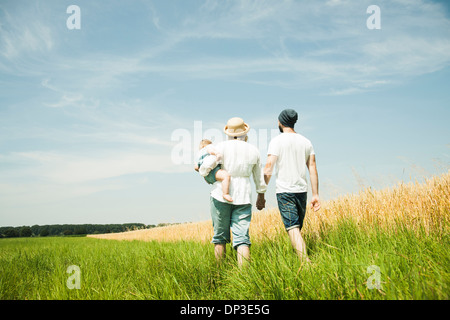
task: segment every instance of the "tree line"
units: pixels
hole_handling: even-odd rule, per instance
[[[146,229],[171,225],[168,223],[161,223],[157,225],[147,225],[140,223],[126,223],[124,224],[71,224],[39,225],[28,226],[10,227],[0,227],[0,238],[25,237],[34,237],[38,236],[42,237],[53,236],[68,236],[92,234],[115,233],[142,229]]]

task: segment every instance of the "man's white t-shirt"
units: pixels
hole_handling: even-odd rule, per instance
[[[268,147],[268,155],[273,155],[277,156],[276,169],[276,193],[294,193],[307,192],[307,183],[306,176],[307,166],[306,164],[310,156],[315,154],[311,142],[303,136],[297,133],[281,133],[280,135],[272,139]]]
[[[251,175],[254,181],[257,193],[265,193],[267,188],[261,167],[260,156],[259,150],[254,146],[246,142],[237,140],[228,140],[217,144],[216,149],[217,153],[222,155],[223,160],[222,169],[226,170],[231,175],[229,193],[233,200],[232,204],[239,205],[252,203],[252,190],[250,180]],[[211,196],[217,200],[223,202],[227,202],[223,198],[221,182],[217,181],[212,187]]]

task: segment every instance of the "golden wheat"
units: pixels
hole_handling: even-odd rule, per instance
[[[423,231],[427,234],[432,231],[440,231],[444,234],[448,234],[450,203],[450,171],[445,174],[427,179],[424,183],[412,182],[407,184],[401,183],[395,187],[376,191],[367,188],[356,194],[351,194],[323,203],[320,211],[314,212],[308,207],[302,233],[317,236],[343,219],[352,219],[359,227],[368,231],[375,226],[382,228],[385,232],[395,232],[397,228],[406,228],[413,231]],[[199,222],[175,225],[118,233],[95,235],[88,235],[95,238],[120,240],[167,241],[191,241],[210,242],[213,233],[211,220]],[[271,239],[284,230],[278,210],[274,208],[253,213],[250,231],[251,240],[256,242],[265,239]]]

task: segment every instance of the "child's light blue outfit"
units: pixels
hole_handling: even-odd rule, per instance
[[[217,181],[215,176],[218,170],[220,170],[220,166],[217,162],[217,157],[213,155],[210,154],[208,150],[208,146],[201,149],[199,154],[198,163],[199,173],[204,177],[206,182],[209,184],[213,184]]]

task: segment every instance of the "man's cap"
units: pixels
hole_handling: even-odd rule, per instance
[[[298,115],[296,111],[292,109],[286,109],[282,111],[279,116],[278,119],[283,126],[293,128],[298,119]]]

